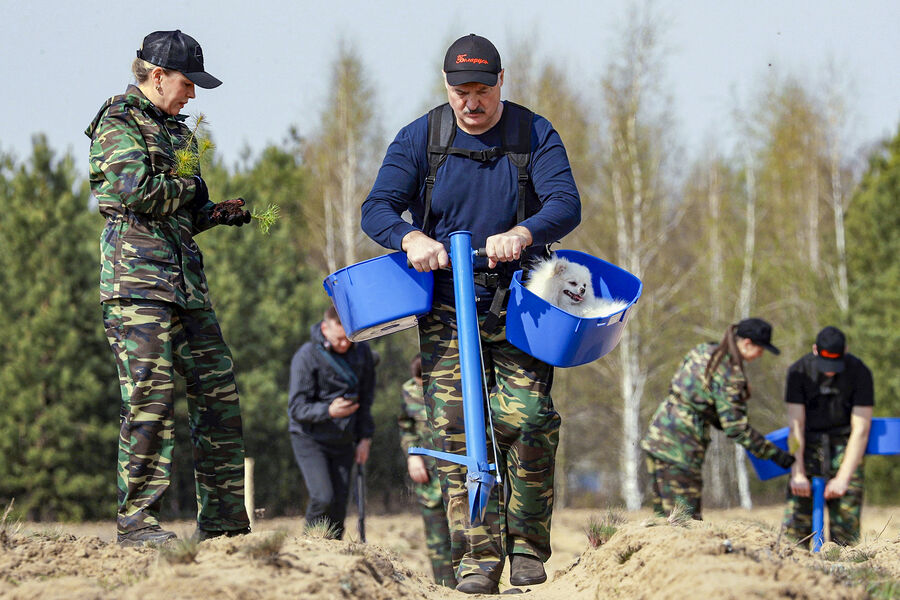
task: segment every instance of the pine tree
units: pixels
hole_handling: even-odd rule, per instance
[[[29,164],[16,165],[7,157],[2,165],[2,212],[0,216],[0,317],[0,399],[0,505],[15,497],[15,509],[29,519],[72,519],[110,517],[115,505],[114,475],[119,396],[115,365],[104,335],[98,297],[98,246],[101,221],[88,210],[88,192],[83,183],[77,185],[71,156],[57,160],[43,136],[36,136]]]
[[[875,384],[875,415],[900,417],[900,286],[900,213],[897,209],[897,202],[900,197],[900,129],[897,134],[870,158],[868,169],[853,197],[847,215],[847,245],[849,266],[851,323],[848,333],[849,351],[860,357],[872,370]],[[870,501],[895,502],[900,483],[897,456],[867,457],[866,490]]]

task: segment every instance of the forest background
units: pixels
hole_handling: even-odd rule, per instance
[[[575,506],[641,506],[646,483],[637,442],[685,352],[698,342],[719,339],[728,324],[750,315],[772,321],[781,356],[767,355],[747,368],[753,388],[749,421],[763,433],[784,425],[783,384],[787,366],[810,349],[817,330],[829,323],[846,329],[852,351],[872,367],[876,384],[876,416],[900,416],[900,260],[900,134],[853,149],[846,144],[854,104],[839,73],[825,70],[815,86],[796,76],[761,73],[755,93],[734,101],[732,129],[740,133],[729,150],[712,138],[689,164],[674,123],[662,73],[665,64],[664,31],[648,15],[635,12],[623,24],[614,56],[588,77],[574,78],[557,64],[543,60],[533,41],[522,40],[506,52],[504,97],[532,108],[552,121],[566,145],[583,201],[583,223],[558,246],[585,251],[628,269],[643,279],[644,291],[617,350],[595,363],[555,372],[554,401],[564,420],[556,481],[560,503]],[[112,519],[115,511],[115,460],[120,397],[114,363],[103,333],[97,296],[98,242],[103,223],[71,154],[57,155],[43,134],[35,134],[30,158],[0,153],[0,506],[14,502],[15,515],[34,520]],[[252,208],[278,203],[283,216],[266,237],[253,227],[215,229],[199,237],[216,311],[235,359],[248,455],[256,459],[255,504],[271,515],[302,513],[306,494],[289,446],[286,409],[289,360],[328,306],[322,278],[339,268],[384,253],[359,230],[359,210],[387,147],[364,60],[350,44],[340,44],[331,66],[331,93],[315,131],[286,130],[284,140],[230,168],[214,156],[203,172],[216,199],[244,196]],[[368,473],[370,498],[383,508],[410,504],[396,426],[401,386],[417,343],[413,330],[372,341],[381,358],[374,411],[377,427]],[[748,474],[743,451],[717,434],[706,462],[705,504],[714,508],[782,501],[784,480],[760,482]],[[185,402],[177,405],[175,477],[164,507],[166,515],[190,516],[195,509]],[[896,504],[900,469],[890,457],[867,458],[868,501]],[[438,73],[422,111],[445,100]]]

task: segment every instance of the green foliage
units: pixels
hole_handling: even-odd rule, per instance
[[[875,415],[900,417],[900,371],[897,358],[900,354],[900,229],[900,211],[896,208],[900,194],[900,130],[896,135],[871,157],[868,168],[852,200],[847,215],[849,277],[851,286],[851,325],[847,334],[850,351],[864,360],[873,372],[876,394]],[[867,500],[875,502],[896,502],[896,490],[900,488],[900,473],[896,456],[867,456],[866,479]]]
[[[280,216],[280,207],[276,204],[269,204],[264,211],[255,210],[251,213],[251,217],[258,220],[258,227],[262,233],[268,235],[270,228]]]
[[[77,183],[71,156],[57,160],[43,136],[35,136],[32,156],[27,164],[19,165],[4,157],[0,173],[0,285],[0,381],[0,505],[16,497],[16,512],[29,519],[76,519],[110,517],[115,500],[113,471],[118,414],[118,388],[114,365],[103,331],[97,292],[99,218],[88,210],[88,195],[85,182]]]

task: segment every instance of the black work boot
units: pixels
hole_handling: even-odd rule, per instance
[[[251,533],[250,527],[238,530],[205,530],[198,527],[191,537],[194,541],[199,542],[219,537],[224,535],[228,537],[234,537],[240,535],[245,535]]]
[[[469,594],[498,594],[499,590],[498,583],[484,575],[478,574],[470,574],[462,578],[455,588],[458,591]]]
[[[117,534],[117,542],[120,546],[127,547],[135,547],[147,545],[156,545],[161,544],[170,540],[176,539],[176,534],[170,531],[164,530],[158,525],[153,525],[139,529]]]
[[[510,558],[510,584],[514,586],[539,584],[545,582],[547,578],[542,561],[535,557],[522,554],[513,554]]]

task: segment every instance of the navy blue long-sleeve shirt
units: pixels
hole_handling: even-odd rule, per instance
[[[534,246],[545,245],[561,239],[579,224],[581,216],[580,200],[566,152],[559,135],[545,118],[534,114],[531,133],[531,156],[528,172],[542,206],[537,213],[517,224],[518,172],[508,157],[502,156],[490,162],[481,162],[451,154],[438,170],[432,196],[432,237],[449,248],[449,234],[460,230],[472,232],[472,247],[483,247],[488,236],[507,231],[517,225],[525,226],[532,234]],[[411,231],[420,230],[423,222],[425,181],[429,168],[427,149],[427,114],[401,129],[389,147],[372,189],[362,207],[362,229],[375,241],[385,247],[400,251],[402,238]],[[465,149],[480,150],[502,146],[502,124],[498,124],[481,135],[470,135],[458,127],[452,146]],[[412,214],[412,225],[400,218],[405,209]],[[505,105],[503,118],[510,109]]]

